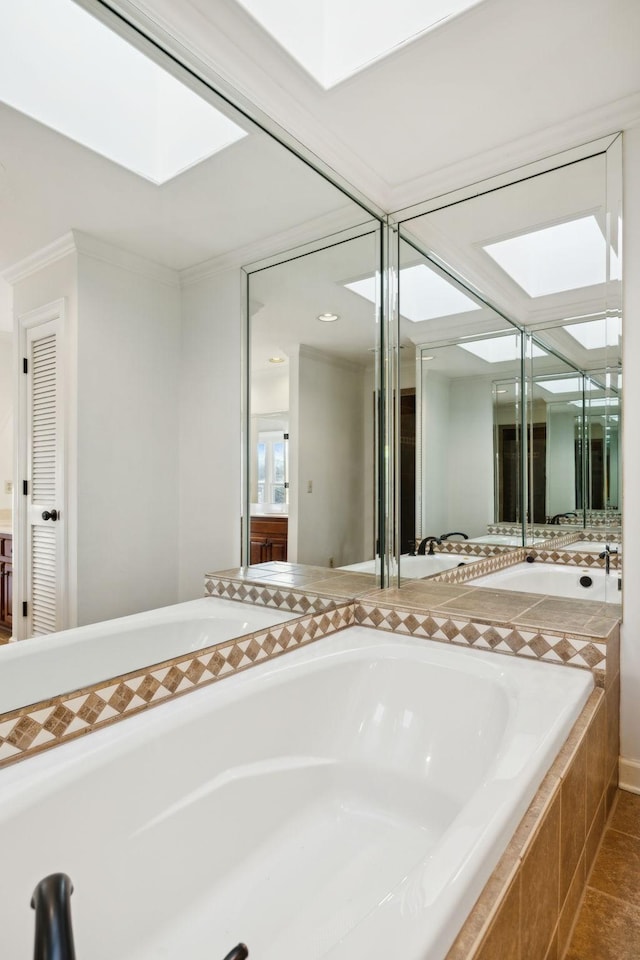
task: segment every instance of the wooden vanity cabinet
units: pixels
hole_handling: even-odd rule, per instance
[[[250,565],[272,561],[287,561],[288,521],[288,516],[252,516],[250,523]]]
[[[4,533],[0,533],[0,627],[11,630],[12,626],[12,549],[13,543],[11,534]]]

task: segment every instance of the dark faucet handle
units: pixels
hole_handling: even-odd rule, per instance
[[[246,960],[249,955],[249,951],[245,944],[240,943],[229,952],[223,960]]]
[[[36,922],[34,952],[34,960],[42,960],[53,957],[63,960],[75,960],[75,953],[71,919],[70,898],[74,888],[69,877],[63,873],[56,873],[48,876],[39,882],[33,893],[31,904],[36,913]]]

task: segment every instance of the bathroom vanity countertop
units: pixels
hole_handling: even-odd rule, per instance
[[[0,535],[12,535],[12,525],[8,524],[0,523]]]

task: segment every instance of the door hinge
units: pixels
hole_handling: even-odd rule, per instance
[[[22,616],[27,618],[28,614],[28,605],[27,601],[23,601],[22,604]]]
[[[25,356],[23,359],[23,373],[26,374],[28,373],[28,360]]]
[[[285,440],[289,440],[289,433],[284,433],[283,435],[283,439]]]
[[[23,480],[23,495],[28,495],[28,480]]]

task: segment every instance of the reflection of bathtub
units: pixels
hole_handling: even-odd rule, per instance
[[[74,882],[72,908],[79,955],[144,960],[160,957],[219,958],[241,939],[260,960],[351,960],[364,957],[442,960],[593,687],[591,672],[447,646],[358,627],[346,630],[205,689],[0,772],[0,844],[7,869],[0,873],[3,955],[26,958],[32,950],[33,915],[27,904],[36,881],[53,870],[65,870]]]
[[[589,569],[561,564],[543,563],[528,563],[524,562],[494,573],[468,581],[470,586],[476,586],[541,594],[577,599],[603,601],[614,603],[621,603],[621,594],[618,588],[618,573],[611,573],[607,576],[603,568]],[[580,578],[588,578],[593,582],[588,586],[581,586]]]
[[[0,648],[0,713],[5,712],[118,675],[272,625],[293,618],[292,613],[218,598],[203,598],[134,615],[26,640]]]
[[[472,538],[470,538],[469,543],[483,543],[499,545],[517,546],[522,546],[522,536],[510,535],[499,535],[490,534]],[[526,545],[532,545],[544,542],[544,538],[527,537],[525,541]]]
[[[620,544],[613,541],[575,541],[562,548],[563,550],[568,551],[593,552],[600,553],[604,551],[607,543],[611,550],[619,550]]]
[[[470,555],[438,554],[431,556],[427,555],[419,556],[400,555],[400,576],[411,579],[420,579],[458,566],[462,563],[466,563],[482,558]],[[338,568],[342,570],[364,573],[380,573],[380,563],[379,559],[361,562]],[[396,574],[396,567],[394,562],[392,573]]]

